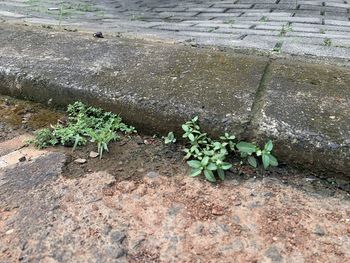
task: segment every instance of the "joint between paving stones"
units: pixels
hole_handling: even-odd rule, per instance
[[[248,123],[247,125],[246,134],[243,134],[243,137],[245,137],[250,140],[254,139],[256,136],[257,131],[256,127],[257,121],[258,116],[262,109],[263,103],[263,98],[267,89],[267,86],[269,81],[271,77],[271,71],[272,59],[269,59],[269,60],[266,65],[263,72],[256,92],[254,98]]]

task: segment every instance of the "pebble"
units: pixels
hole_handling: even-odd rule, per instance
[[[9,235],[13,233],[14,233],[14,229],[11,229],[9,230],[4,234]]]
[[[159,176],[159,173],[152,171],[151,171],[147,173],[147,176],[151,178],[155,178]]]
[[[212,210],[212,214],[215,215],[223,215],[224,213],[224,209],[220,207],[213,207]]]
[[[326,234],[324,229],[318,224],[317,224],[314,229],[313,233],[320,236],[324,236]]]
[[[278,248],[274,246],[272,246],[265,252],[265,256],[271,259],[272,262],[282,262],[283,258]]]
[[[122,243],[123,241],[126,237],[125,233],[120,231],[113,231],[110,236],[112,242],[118,243]]]
[[[95,158],[99,156],[99,154],[97,152],[91,151],[89,155],[90,158]]]
[[[23,156],[18,159],[20,163],[21,162],[27,161],[26,160],[26,156]]]
[[[79,158],[73,161],[76,163],[81,164],[83,164],[87,162],[87,160],[85,159]]]

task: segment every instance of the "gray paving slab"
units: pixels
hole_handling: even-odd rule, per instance
[[[134,33],[134,37],[143,37],[142,28],[151,28],[156,24],[159,28],[158,34],[162,38],[166,35],[164,31],[168,28],[170,37],[178,22],[196,21],[203,24],[211,30],[216,22],[232,24],[232,29],[240,29],[247,28],[246,32],[242,33],[242,37],[252,35],[262,35],[261,30],[265,30],[263,35],[274,35],[277,27],[271,24],[266,26],[260,25],[260,22],[281,22],[291,24],[296,28],[293,37],[301,39],[307,37],[313,38],[313,36],[302,34],[298,35],[298,32],[317,33],[319,26],[333,26],[338,27],[335,31],[345,35],[350,27],[350,14],[349,3],[343,0],[335,1],[327,1],[315,0],[311,1],[291,0],[253,0],[219,1],[203,0],[199,1],[191,0],[137,0],[133,1],[127,0],[75,0],[64,2],[62,17],[58,11],[51,11],[47,8],[59,8],[61,0],[13,1],[0,1],[0,21],[6,21],[14,23],[35,23],[39,24],[73,26],[83,30],[86,25],[97,30],[114,33],[116,28],[121,32]],[[184,36],[188,36],[188,28],[183,27]],[[178,30],[176,38],[181,34],[181,29]],[[221,40],[217,42],[217,46],[223,44]],[[216,35],[212,31],[214,40]],[[200,37],[194,34],[193,38]],[[110,29],[110,24],[115,24]],[[146,27],[145,23],[151,23]],[[173,26],[168,25],[173,22]],[[152,34],[156,34],[155,30]]]
[[[320,166],[327,170],[330,165],[335,169],[344,169],[350,173],[350,131],[349,127],[350,105],[350,74],[348,70],[334,67],[325,67],[321,65],[314,65],[278,60],[270,65],[269,72],[264,88],[264,93],[259,101],[261,108],[254,121],[258,128],[257,134],[265,134],[278,140],[276,151],[280,151],[292,162],[307,161],[310,167],[315,166]],[[291,142],[288,146],[283,144],[284,139]],[[284,147],[288,148],[291,152],[285,151]],[[311,147],[315,151],[310,151]],[[323,156],[321,161],[320,156]]]

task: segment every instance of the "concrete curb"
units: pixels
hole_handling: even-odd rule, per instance
[[[58,106],[64,106],[76,100],[80,100],[121,114],[125,120],[146,133],[174,131],[180,132],[179,128],[182,123],[197,114],[200,118],[204,129],[215,136],[227,130],[242,138],[256,139],[260,144],[268,137],[275,141],[275,153],[281,160],[330,174],[350,175],[350,72],[348,68],[281,59],[272,60],[266,57],[240,55],[232,53],[174,45],[116,38],[95,39],[90,35],[2,25],[0,53],[0,93]]]

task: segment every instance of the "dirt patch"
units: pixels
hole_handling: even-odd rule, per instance
[[[88,157],[91,150],[96,150],[94,145],[88,145],[73,152],[68,148],[60,147],[47,149],[58,153],[43,157],[35,163],[21,163],[5,177],[0,175],[0,193],[6,193],[7,198],[0,202],[0,262],[66,262],[70,261],[81,262],[216,262],[265,262],[350,262],[350,203],[348,182],[319,178],[317,174],[300,172],[284,165],[268,171],[256,170],[236,164],[228,173],[226,181],[214,185],[201,178],[189,178],[187,165],[182,161],[181,145],[165,146],[160,139],[147,136],[135,135],[114,143],[109,147],[111,152],[104,154],[102,160]],[[60,176],[48,177],[58,173],[54,156],[61,156],[63,152],[67,159]],[[74,162],[78,158],[85,158],[88,162],[81,164]],[[35,171],[36,176],[31,172],[30,167]],[[28,187],[30,182],[36,182]]]
[[[21,100],[14,99],[10,97],[0,96],[0,114],[1,118],[0,125],[0,141],[8,140],[17,136],[24,133],[32,131],[47,126],[51,124],[55,124],[62,115],[62,113],[55,111],[50,110],[46,107],[40,104]]]

